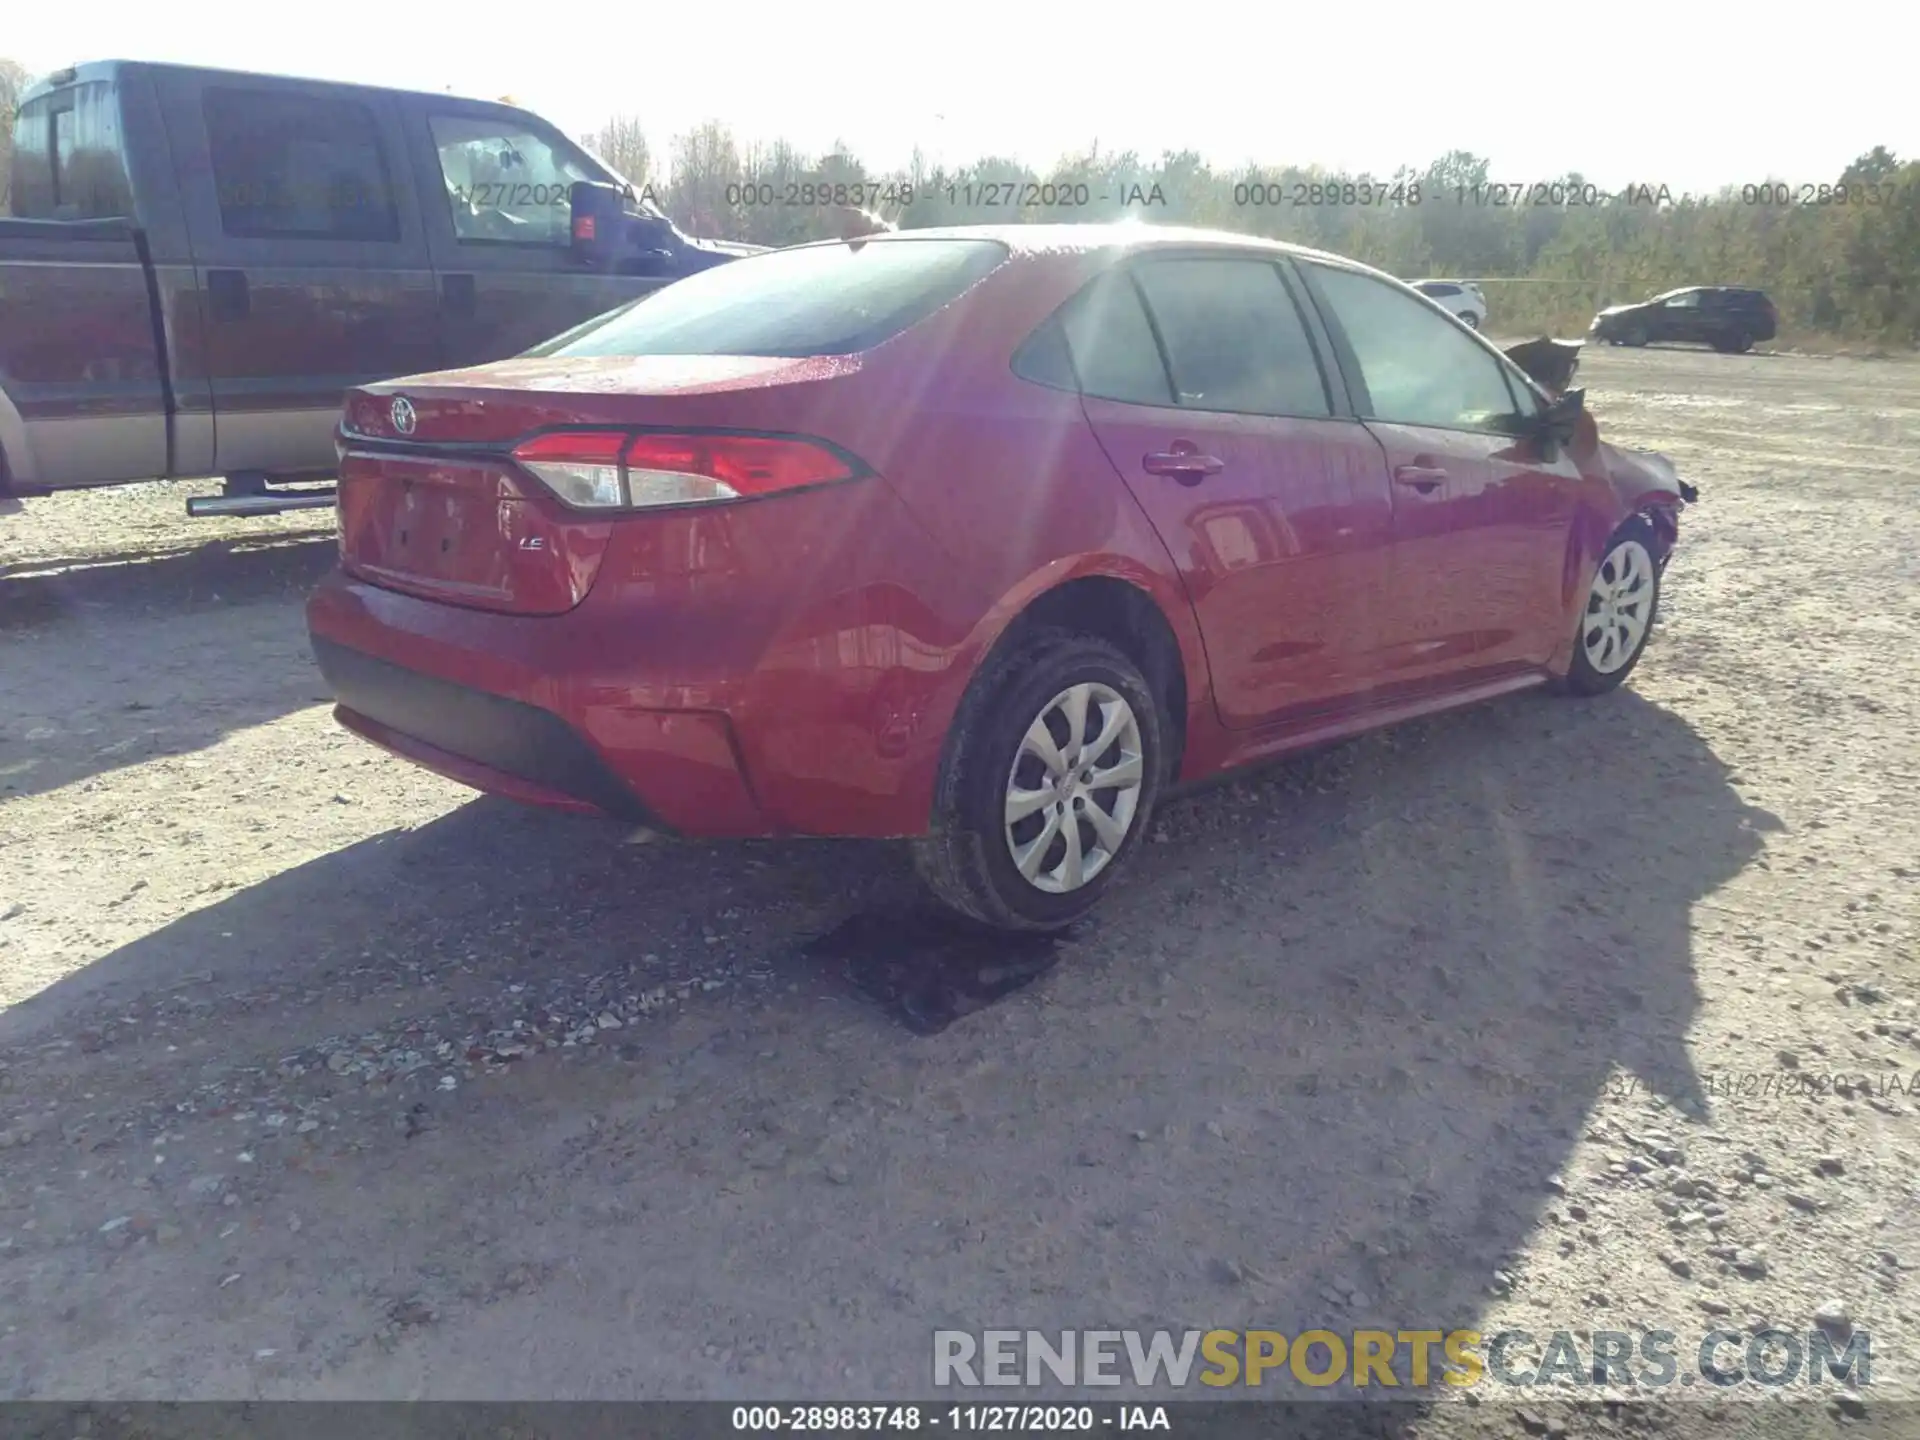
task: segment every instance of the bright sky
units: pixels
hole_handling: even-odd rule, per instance
[[[1382,174],[1460,147],[1492,158],[1496,180],[1526,183],[1578,170],[1603,187],[1645,180],[1688,191],[1768,179],[1832,181],[1848,160],[1877,144],[1920,158],[1920,113],[1911,66],[1920,49],[1920,11],[1886,0],[1728,8],[1647,0],[1291,6],[1250,0],[1070,5],[1041,0],[947,8],[848,0],[823,5],[754,0],[699,4],[565,0],[507,6],[446,0],[281,9],[255,0],[95,0],[83,7],[16,4],[0,27],[0,50],[39,74],[85,58],[155,59],[513,99],[578,136],[617,110],[638,115],[658,156],[672,135],[710,118],[728,122],[742,142],[784,137],[817,154],[840,138],[874,170],[905,164],[916,141],[936,165],[998,152],[1043,168],[1068,151],[1196,149],[1217,165],[1310,163]]]

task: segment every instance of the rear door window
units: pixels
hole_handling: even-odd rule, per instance
[[[10,213],[22,218],[77,220],[131,217],[133,212],[117,93],[109,81],[91,81],[63,88],[23,106],[14,120],[11,194],[9,198]]]
[[[401,232],[389,164],[374,112],[358,100],[291,91],[214,86],[205,91],[204,110],[222,231],[235,238],[397,241]]]
[[[795,357],[853,354],[883,343],[956,299],[1005,260],[1007,248],[992,240],[902,238],[798,247],[735,260],[684,278],[588,327],[534,348],[529,354],[567,356],[713,355]]]
[[[1165,349],[1178,403],[1184,407],[1236,413],[1315,418],[1330,417],[1332,410],[1323,376],[1302,317],[1276,266],[1264,260],[1228,258],[1172,258],[1143,261],[1133,270]]]

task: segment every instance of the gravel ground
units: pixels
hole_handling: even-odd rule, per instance
[[[1011,957],[1040,977],[996,1002],[980,957],[903,917],[907,870],[890,846],[626,844],[620,828],[479,799],[336,731],[306,649],[299,601],[334,555],[314,517],[189,523],[170,484],[24,502],[0,524],[0,1395],[17,1398],[882,1397],[927,1395],[934,1327],[1665,1329],[1854,1327],[1872,1334],[1871,1411],[1914,1393],[1917,1089],[1920,539],[1911,480],[1920,442],[1920,364],[1609,349],[1583,369],[1606,434],[1668,453],[1704,493],[1687,519],[1659,633],[1631,687],[1594,704],[1525,696],[1325,750],[1174,805],[1124,891],[1057,953]],[[1456,1403],[1419,1422],[1424,1435],[1479,1421]],[[807,945],[855,916],[854,954]],[[1494,1394],[1512,1434],[1547,1430]]]

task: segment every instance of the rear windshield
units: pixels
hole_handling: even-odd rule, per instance
[[[807,246],[731,261],[674,283],[633,304],[539,346],[529,354],[568,357],[684,354],[795,357],[849,354],[873,348],[944,306],[994,269],[1008,254],[995,240],[889,239]]]

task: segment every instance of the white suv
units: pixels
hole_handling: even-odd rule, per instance
[[[1470,327],[1477,330],[1483,327],[1487,314],[1486,301],[1479,287],[1468,282],[1432,279],[1411,281],[1412,286],[1454,314]]]

